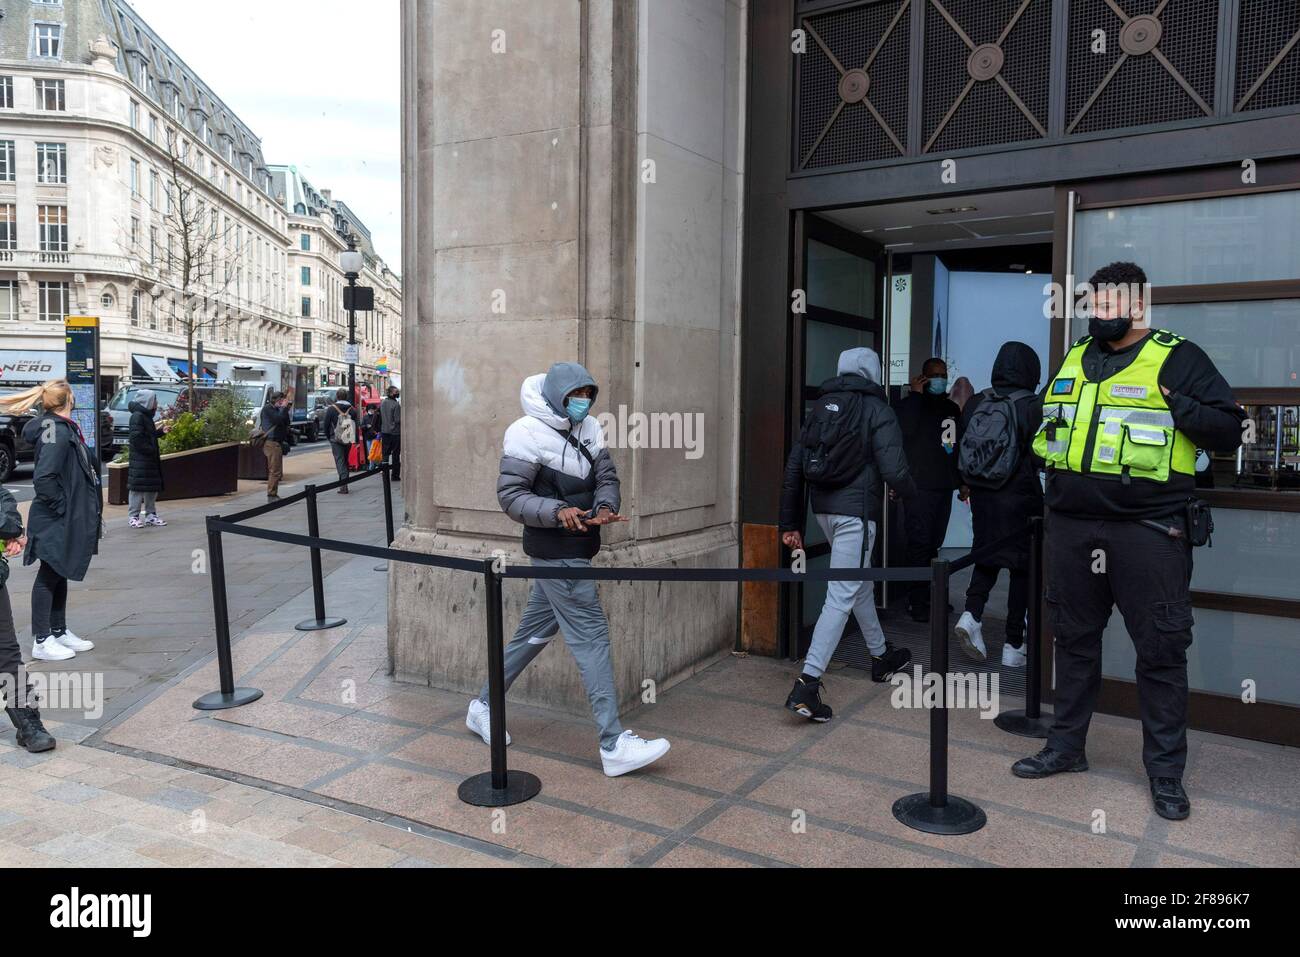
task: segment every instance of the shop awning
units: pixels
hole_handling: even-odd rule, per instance
[[[190,375],[189,371],[190,367],[188,362],[184,360],[174,359],[169,359],[168,362],[172,370],[174,370],[176,375],[183,379],[188,379]],[[198,376],[199,380],[211,380],[215,381],[217,377],[216,371],[207,366],[202,366]]]
[[[167,361],[163,357],[134,354],[132,358],[134,377],[158,381],[175,381],[177,376]]]

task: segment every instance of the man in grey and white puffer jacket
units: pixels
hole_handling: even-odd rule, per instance
[[[621,502],[618,475],[599,424],[589,413],[599,391],[594,379],[580,364],[563,362],[554,364],[548,373],[524,380],[520,401],[525,414],[506,431],[497,489],[499,503],[507,515],[524,526],[523,547],[534,566],[588,568],[600,547],[600,527],[627,519],[618,514]],[[504,652],[505,689],[560,631],[574,656],[600,732],[600,756],[605,775],[614,777],[650,764],[670,749],[666,738],[647,741],[622,728],[619,718],[607,623],[594,580],[535,579],[522,620]],[[487,684],[470,704],[466,725],[490,745],[491,737]]]

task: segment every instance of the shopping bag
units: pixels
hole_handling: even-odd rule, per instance
[[[382,442],[377,439],[371,442],[368,459],[371,464],[381,464],[383,459],[382,448]]]
[[[348,457],[348,464],[350,469],[355,470],[360,470],[363,466],[363,447],[362,443],[355,443],[350,446]]]

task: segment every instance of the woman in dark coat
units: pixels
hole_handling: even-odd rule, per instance
[[[34,642],[32,656],[38,660],[62,661],[93,648],[93,643],[83,640],[66,628],[67,581],[84,579],[102,531],[102,490],[91,452],[86,447],[79,426],[70,418],[74,405],[72,390],[67,381],[55,380],[0,401],[0,407],[13,412],[41,409],[41,413],[24,427],[23,436],[35,449],[33,484],[35,496],[29,511],[24,565],[41,562],[32,590],[31,611]]]
[[[139,529],[145,525],[162,527],[167,524],[157,515],[156,500],[163,487],[161,459],[158,440],[163,431],[154,422],[158,404],[156,394],[146,389],[138,392],[130,404],[128,484],[129,498],[129,526]]]
[[[1041,373],[1040,359],[1031,346],[1013,340],[1002,345],[992,370],[992,392],[1004,397],[1018,391],[1029,393],[1015,399],[1018,445],[1022,455],[1011,478],[999,489],[971,488],[974,551],[1027,527],[1030,517],[1043,514],[1043,492],[1031,446],[1042,420],[1041,404],[1036,393]],[[955,630],[969,656],[984,661],[987,655],[981,632],[982,614],[1001,568],[1010,570],[1005,642],[1001,656],[1004,667],[1023,667],[1026,658],[1023,646],[1028,601],[1029,542],[1027,536],[1003,548],[974,566],[963,612]],[[988,395],[988,391],[973,395],[962,410],[963,431]]]

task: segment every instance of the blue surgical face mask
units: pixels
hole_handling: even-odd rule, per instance
[[[592,400],[588,398],[584,398],[574,397],[569,399],[566,405],[566,410],[570,419],[576,424],[581,423],[587,416],[592,404]]]
[[[928,379],[927,388],[929,393],[937,395],[941,395],[947,393],[947,379],[942,377]]]

